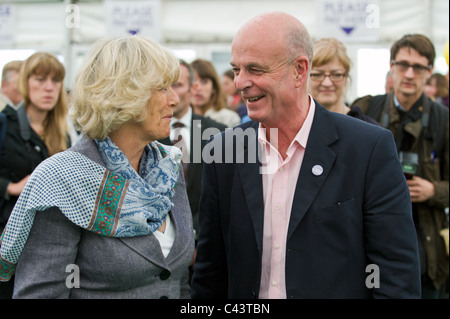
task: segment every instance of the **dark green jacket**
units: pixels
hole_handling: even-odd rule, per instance
[[[423,235],[423,242],[426,259],[426,271],[437,289],[443,284],[449,273],[449,258],[446,252],[445,243],[440,234],[441,229],[448,228],[448,218],[445,213],[444,209],[449,206],[449,110],[444,106],[433,101],[424,95],[417,101],[419,105],[417,109],[420,113],[420,117],[416,120],[406,124],[403,130],[413,137],[408,151],[419,154],[419,166],[416,175],[432,182],[435,188],[435,196],[425,202],[414,204],[417,212],[417,227]],[[370,96],[361,97],[353,102],[352,106],[358,106],[365,114],[374,118],[383,126],[390,129],[396,139],[400,120],[399,109],[394,105],[393,94],[388,95]],[[428,119],[425,111],[429,106]]]

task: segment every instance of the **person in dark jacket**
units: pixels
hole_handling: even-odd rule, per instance
[[[19,75],[18,86],[24,100],[16,110],[8,104],[3,111],[7,120],[1,123],[6,126],[6,133],[2,141],[2,148],[0,156],[0,232],[2,232],[7,222],[11,212],[30,175],[39,164],[48,157],[67,148],[71,142],[67,139],[67,124],[66,120],[67,104],[66,94],[63,82],[65,75],[64,67],[53,54],[45,52],[36,52],[27,59],[23,64]],[[0,286],[0,294],[6,298],[11,297],[13,280]]]
[[[448,257],[441,232],[446,229],[448,237],[448,217],[445,213],[445,208],[449,206],[449,111],[444,105],[434,102],[424,94],[425,85],[428,78],[432,75],[435,56],[435,50],[432,42],[425,36],[418,34],[411,34],[403,37],[394,43],[391,49],[390,69],[394,82],[394,91],[384,95],[361,97],[354,101],[352,105],[358,106],[365,114],[374,118],[391,131],[394,136],[397,148],[407,179],[412,203],[413,215],[418,239],[421,262],[422,284],[422,298],[438,298],[443,284],[448,276],[449,270]]]
[[[66,118],[67,110],[67,98],[63,83],[65,72],[64,67],[53,54],[42,52],[37,52],[24,61],[19,78],[19,88],[24,99],[17,110],[8,105],[3,111],[6,116],[6,134],[2,142],[3,147],[0,156],[0,227],[3,230],[9,215],[29,176],[39,163],[50,156],[69,147],[70,141],[68,134]]]
[[[408,189],[397,154],[392,134],[386,129],[349,116],[328,111],[309,95],[307,86],[312,56],[312,41],[304,25],[293,16],[282,12],[269,12],[256,16],[238,30],[233,40],[231,51],[231,64],[235,73],[235,84],[245,100],[251,121],[217,135],[206,146],[213,158],[205,158],[199,216],[199,238],[191,290],[192,298],[278,299],[409,298],[420,298],[420,281],[419,258]]]
[[[175,135],[179,133],[188,141],[184,145],[185,149],[182,149],[184,156],[187,155],[188,159],[187,163],[183,163],[188,166],[185,175],[190,206],[192,210],[194,229],[197,236],[198,230],[198,212],[201,187],[203,160],[201,155],[204,147],[210,136],[225,130],[226,126],[211,119],[197,114],[192,111],[191,100],[191,88],[194,83],[194,71],[191,65],[184,61],[180,61],[180,70],[181,74],[179,80],[172,86],[179,98],[180,103],[175,106],[173,117],[171,123],[172,127],[170,136],[159,141],[164,144],[171,145],[180,137]],[[180,131],[174,128],[174,124],[180,122],[184,124]]]
[[[197,244],[198,232],[198,214],[201,189],[203,162],[202,152],[210,136],[225,130],[226,126],[211,119],[200,115],[193,112],[191,104],[192,87],[195,80],[193,67],[184,60],[180,60],[180,77],[176,83],[172,86],[179,98],[179,102],[174,108],[173,117],[171,123],[171,133],[169,137],[160,140],[161,143],[168,145],[175,145],[181,148],[183,154],[187,193],[192,214],[195,239]],[[189,268],[190,272],[190,282],[192,276],[193,266],[195,259],[195,255]]]

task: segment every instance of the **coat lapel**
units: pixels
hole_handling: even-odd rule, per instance
[[[293,233],[316,197],[327,177],[335,161],[336,155],[328,146],[337,140],[338,136],[334,125],[331,120],[327,110],[316,102],[316,109],[313,122],[309,136],[302,165],[297,183],[293,201],[287,237],[288,239]]]
[[[173,213],[171,210],[170,215],[175,228],[175,240],[166,259],[163,254],[158,239],[153,235],[144,236],[129,238],[119,238],[123,243],[149,261],[163,268],[170,270],[170,265],[174,263],[189,247],[190,243],[188,239],[185,235],[193,231],[187,227],[191,227],[191,222],[186,218],[187,214],[183,212]]]
[[[139,254],[146,259],[162,268],[169,269],[167,261],[162,252],[161,247],[156,237],[152,235],[146,235],[148,236],[131,237],[123,238],[119,238],[125,245]]]
[[[130,238],[121,238],[122,242],[129,247],[151,262],[163,268],[170,270],[170,265],[173,265],[180,257],[180,255],[188,249],[193,241],[192,222],[190,219],[190,208],[187,199],[183,201],[183,196],[177,193],[174,198],[174,208],[169,213],[171,217],[171,220],[175,228],[175,238],[167,258],[163,255],[161,247],[157,238],[153,235]],[[179,180],[177,187],[184,189],[186,187],[183,180]]]
[[[237,147],[236,152],[236,156],[246,159],[257,159],[252,161],[244,160],[244,163],[239,163],[237,165],[241,183],[243,188],[245,200],[246,200],[253,226],[259,251],[262,252],[262,246],[264,214],[264,205],[262,181],[260,170],[261,164],[258,158],[258,154],[259,150],[257,136],[258,123],[254,122],[254,124],[247,129],[254,129],[255,134],[252,134],[249,139],[242,137],[243,138],[236,137],[236,144],[241,143],[241,147]],[[238,152],[243,152],[243,155],[242,155]]]

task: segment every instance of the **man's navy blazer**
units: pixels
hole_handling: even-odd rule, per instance
[[[285,276],[287,298],[420,298],[420,272],[416,235],[412,218],[410,195],[398,157],[392,134],[387,130],[348,116],[330,112],[316,102],[315,113],[296,187],[287,236]],[[204,165],[200,211],[199,241],[191,291],[192,298],[258,298],[260,289],[264,216],[263,186],[260,171],[261,163],[253,158],[258,149],[257,133],[258,122],[249,122],[215,136],[207,146],[211,156]],[[324,168],[321,174],[312,171],[317,164]]]

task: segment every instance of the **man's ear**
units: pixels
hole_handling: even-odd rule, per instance
[[[427,71],[428,73],[426,77],[426,80],[428,80],[433,74],[434,67],[433,66]]]
[[[303,85],[305,83],[307,83],[307,79],[309,67],[310,66],[309,61],[309,59],[305,56],[300,56],[295,59],[293,63],[295,68],[294,71],[294,75],[296,83],[297,82],[296,86],[299,87]]]

